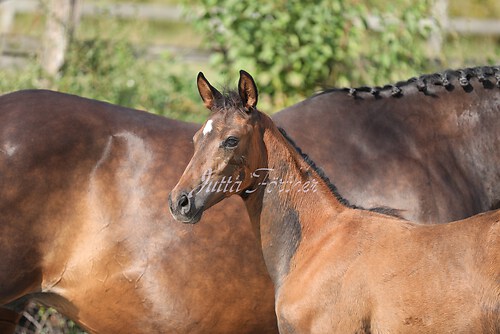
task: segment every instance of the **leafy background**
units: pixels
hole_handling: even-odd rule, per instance
[[[499,63],[500,36],[468,36],[449,34],[445,36],[442,49],[438,51],[430,49],[428,40],[433,28],[418,23],[423,19],[432,17],[433,0],[403,0],[395,2],[384,0],[320,0],[316,1],[210,0],[193,1],[185,0],[101,0],[101,4],[127,3],[180,4],[185,6],[186,18],[180,21],[150,21],[138,18],[132,20],[111,18],[103,11],[99,17],[83,17],[69,48],[65,64],[57,76],[51,77],[41,71],[36,54],[33,54],[28,65],[20,69],[1,69],[0,74],[0,93],[26,88],[47,88],[71,93],[190,121],[202,121],[206,114],[199,100],[195,85],[195,76],[201,69],[213,83],[234,86],[239,69],[245,69],[255,76],[262,97],[261,110],[274,112],[301,100],[326,87],[342,86],[380,85],[447,68]],[[482,18],[500,18],[500,3],[494,0],[449,0],[449,15]],[[17,15],[13,34],[24,34],[40,38],[44,27],[44,12]],[[182,53],[164,52],[151,56],[147,51],[150,46],[168,45],[183,49],[194,49],[209,55],[209,60],[185,61]],[[367,29],[369,15],[377,15],[383,17],[380,30]]]

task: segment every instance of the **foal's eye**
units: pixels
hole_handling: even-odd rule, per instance
[[[233,148],[237,146],[239,142],[239,139],[233,136],[229,136],[223,143],[223,147],[228,148]]]

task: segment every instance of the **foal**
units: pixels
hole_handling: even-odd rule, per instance
[[[194,137],[195,153],[169,198],[170,210],[176,219],[185,223],[197,223],[205,210],[233,194],[239,194],[244,200],[253,225],[259,235],[267,268],[275,285],[276,309],[280,333],[500,333],[500,211],[489,212],[464,220],[442,225],[419,225],[373,211],[356,208],[348,204],[315,166],[303,158],[267,116],[256,109],[258,95],[254,81],[248,73],[241,70],[238,93],[220,94],[200,73],[197,81],[200,94],[207,108],[212,109],[212,115]]]

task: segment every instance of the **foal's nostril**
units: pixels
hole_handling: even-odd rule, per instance
[[[189,200],[187,196],[188,195],[182,194],[184,195],[181,195],[178,201],[178,206],[181,207],[185,207],[189,205]]]

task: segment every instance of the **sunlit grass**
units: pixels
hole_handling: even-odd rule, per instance
[[[178,4],[182,1],[176,0],[101,0],[97,1],[95,0],[93,1],[87,1],[90,2],[101,3],[105,4],[122,3],[126,3],[145,4],[167,4],[172,5]]]
[[[449,0],[449,15],[452,17],[465,17],[491,19],[496,19],[500,20],[500,1],[496,0]]]
[[[449,17],[463,17],[496,19],[500,19],[500,1],[496,0],[447,0],[448,4],[448,13]],[[377,11],[385,12],[389,10],[417,2],[418,0],[402,0],[398,1],[378,0],[366,0],[361,2]],[[432,0],[435,1],[443,1],[441,0]]]
[[[92,38],[97,34],[103,38],[116,38],[116,33],[121,38],[125,38],[132,43],[136,43],[158,45],[169,45],[181,47],[199,47],[201,43],[201,35],[196,31],[191,23],[183,21],[151,21],[140,19],[119,19],[111,17],[105,13],[94,17],[84,16],[76,29],[77,38]],[[41,37],[43,33],[45,22],[44,15],[36,13],[22,13],[17,14],[11,32],[12,35],[26,35],[34,37]]]
[[[460,67],[486,65],[500,65],[500,36],[463,36],[452,34],[447,37],[443,45],[443,57],[446,66],[453,68]]]

